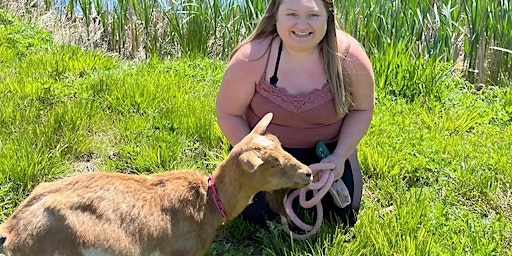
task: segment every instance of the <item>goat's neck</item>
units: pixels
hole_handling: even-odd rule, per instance
[[[258,191],[255,191],[252,187],[243,185],[245,177],[240,176],[239,170],[224,170],[220,166],[213,174],[214,179],[215,183],[215,187],[222,202],[228,218],[232,219],[242,212],[244,209],[250,202],[252,198]]]

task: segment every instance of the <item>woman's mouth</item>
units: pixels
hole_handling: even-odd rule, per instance
[[[299,37],[306,37],[310,35],[311,34],[313,33],[311,32],[303,32],[305,33],[293,31],[293,34]]]

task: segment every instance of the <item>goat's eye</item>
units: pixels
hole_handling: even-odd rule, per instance
[[[274,169],[280,166],[280,165],[279,161],[271,161],[269,164],[270,168],[273,168]]]

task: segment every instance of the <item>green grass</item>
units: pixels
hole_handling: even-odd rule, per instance
[[[218,236],[207,255],[512,255],[512,137],[512,81],[477,91],[455,70],[455,65],[449,62],[413,58],[404,45],[397,42],[384,50],[370,56],[375,67],[377,98],[375,114],[369,131],[359,145],[359,154],[365,182],[359,222],[351,230],[335,225],[323,225],[319,233],[305,241],[293,241],[283,232],[279,223],[271,223],[269,228],[255,228],[235,219],[219,229]],[[99,51],[88,51],[75,47],[55,44],[48,33],[18,22],[0,11],[0,221],[5,220],[38,183],[85,171],[121,172],[138,174],[185,168],[211,172],[229,150],[229,146],[217,126],[214,109],[215,98],[226,62],[194,56],[170,60],[153,59],[143,62],[126,61]],[[394,212],[380,212],[384,207],[394,206]]]

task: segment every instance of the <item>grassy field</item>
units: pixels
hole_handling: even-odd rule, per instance
[[[306,241],[292,241],[281,229],[278,223],[270,223],[269,229],[259,229],[249,226],[237,219],[220,228],[218,237],[207,255],[490,255],[512,255],[512,81],[504,80],[498,85],[474,89],[455,63],[428,58],[414,58],[405,42],[394,41],[370,56],[375,69],[377,99],[375,115],[368,133],[359,146],[359,154],[365,182],[360,220],[351,230],[334,225],[324,225],[319,234]],[[0,221],[5,220],[36,184],[87,171],[150,173],[181,168],[190,168],[210,173],[230,149],[217,126],[214,111],[214,101],[225,65],[224,61],[201,57],[183,57],[167,60],[129,61],[101,51],[87,50],[75,46],[55,44],[52,34],[19,22],[0,11]],[[392,212],[379,212],[390,205],[395,207]]]

